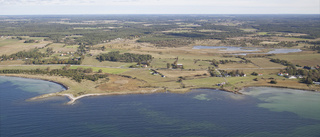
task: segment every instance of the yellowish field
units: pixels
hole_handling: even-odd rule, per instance
[[[11,60],[13,61],[9,60],[11,61],[0,61],[0,65],[19,65],[24,64],[24,61],[20,60]]]
[[[21,41],[9,39],[1,39],[0,42],[0,55],[6,54],[8,55],[16,53],[20,51],[33,49],[37,47],[38,48],[43,47],[50,42],[46,41],[42,41],[39,43],[24,43],[24,40],[19,40]]]

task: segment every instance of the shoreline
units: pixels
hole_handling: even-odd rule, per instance
[[[66,91],[70,89],[69,86],[66,85],[66,84],[55,81],[49,79],[41,78],[32,78],[25,76],[19,75],[15,76],[17,75],[0,74],[0,76],[9,77],[16,77],[20,78],[33,79],[46,81],[54,83],[59,85],[63,87],[64,89],[66,89],[61,91]]]
[[[55,83],[60,85],[66,89],[58,92],[45,94],[37,96],[32,98],[26,99],[26,101],[33,101],[50,97],[59,96],[64,96],[71,100],[66,103],[67,105],[71,105],[73,104],[79,99],[90,96],[99,96],[116,95],[120,95],[139,94],[149,94],[158,92],[162,89],[154,89],[150,91],[145,91],[145,90],[137,92],[120,92],[100,93],[93,93],[85,94],[78,96],[74,96],[73,94],[67,93],[61,93],[62,91],[66,91],[70,89],[66,84],[48,79],[42,78],[35,78],[26,76],[18,75],[8,75],[0,74],[0,76],[11,77],[15,77],[31,79],[42,80]],[[310,91],[315,92],[320,92],[316,90],[299,88],[271,85],[251,85],[249,86],[244,86],[240,88],[237,90],[232,90],[221,88],[212,88],[204,87],[194,88],[190,88],[187,90],[182,93],[184,93],[189,92],[194,89],[210,89],[219,90],[236,94],[242,94],[241,91],[242,90],[245,88],[254,87],[265,87],[282,88],[293,89]],[[174,93],[176,92],[171,92]]]

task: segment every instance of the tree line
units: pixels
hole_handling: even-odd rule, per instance
[[[3,55],[0,57],[4,60],[13,59],[13,60],[20,59],[31,58],[35,59],[39,59],[43,57],[47,57],[48,55],[44,53],[39,52],[39,49],[36,48],[28,51],[23,50],[25,51],[20,51],[17,53],[9,55],[10,56],[3,54],[5,55]]]
[[[101,62],[102,61],[106,61],[123,62],[145,62],[151,60],[152,60],[153,57],[151,55],[145,54],[138,54],[128,53],[120,54],[120,52],[118,51],[111,51],[111,52],[103,54],[98,55],[96,58],[97,59]]]
[[[96,81],[103,78],[109,79],[107,74],[89,74],[92,73],[92,68],[84,69],[68,69],[68,67],[64,67],[63,69],[56,69],[50,70],[49,66],[47,69],[34,69],[30,70],[14,69],[8,69],[0,70],[0,74],[27,74],[32,75],[43,74],[53,76],[61,76],[70,78],[75,81],[80,83],[83,80],[87,80]]]

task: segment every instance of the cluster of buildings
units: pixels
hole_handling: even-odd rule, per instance
[[[62,54],[59,55],[62,56],[70,55],[73,56],[74,54],[74,52],[67,52],[63,53],[60,51],[57,52]],[[54,53],[57,53],[55,50]]]
[[[287,73],[280,73],[282,72],[278,73],[278,76],[282,76],[288,78],[288,79],[292,79],[303,78],[303,76],[302,75],[298,75],[296,76],[290,75]]]

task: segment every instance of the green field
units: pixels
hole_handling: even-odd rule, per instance
[[[249,60],[253,61],[252,62],[260,67],[265,68],[284,68],[286,67],[280,64],[271,62],[270,59],[264,58],[250,58]]]
[[[106,73],[115,74],[120,74],[124,72],[131,70],[129,69],[113,68],[96,67],[83,66],[71,66],[70,69],[84,68],[82,69],[93,68],[91,69],[95,72],[98,72],[101,68],[102,72]]]

